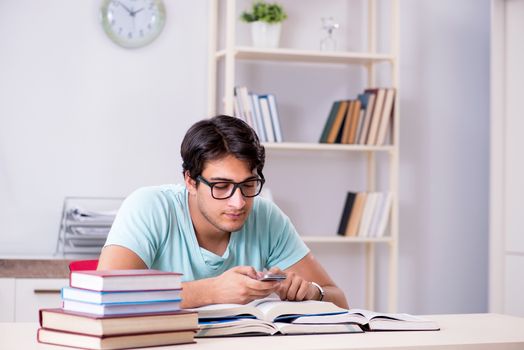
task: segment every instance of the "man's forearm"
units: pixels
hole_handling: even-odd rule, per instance
[[[336,286],[325,286],[323,287],[324,291],[324,296],[323,301],[328,301],[332,302],[338,306],[344,308],[349,308],[347,301],[344,294],[341,289]]]
[[[203,279],[194,281],[184,282],[182,284],[182,292],[181,296],[182,300],[181,307],[184,308],[193,308],[215,303],[213,296],[214,287],[213,286],[214,278]]]

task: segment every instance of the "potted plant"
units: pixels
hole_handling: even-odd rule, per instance
[[[252,6],[251,11],[244,11],[241,16],[241,19],[246,22],[251,24],[253,46],[265,48],[274,48],[278,46],[280,35],[281,23],[288,17],[281,5],[277,3],[267,3],[263,1],[255,1]]]

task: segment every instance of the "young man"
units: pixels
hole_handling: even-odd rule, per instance
[[[143,269],[150,268],[183,273],[182,307],[189,308],[216,303],[245,303],[277,293],[282,300],[327,300],[347,309],[345,296],[315,259],[289,220],[275,204],[258,196],[265,181],[262,171],[265,159],[265,151],[254,131],[242,119],[226,116],[219,116],[195,123],[187,132],[181,146],[185,186],[171,185],[143,188],[136,191],[124,201],[114,222],[99,260],[98,269]],[[260,281],[260,272],[265,269],[287,275],[284,281]]]

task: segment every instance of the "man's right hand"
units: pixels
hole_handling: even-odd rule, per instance
[[[277,290],[280,282],[276,281],[259,281],[257,272],[252,266],[238,266],[226,271],[219,276],[211,278],[193,281],[184,282],[182,294],[182,308],[192,308],[210,304],[228,303],[245,304],[254,300],[266,297]]]
[[[266,297],[277,290],[280,282],[276,281],[259,281],[257,272],[252,266],[238,266],[228,270],[219,276],[212,279],[212,288],[215,300],[212,303],[230,303],[243,304]]]

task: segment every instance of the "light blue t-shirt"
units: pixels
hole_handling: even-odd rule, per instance
[[[189,211],[187,189],[182,185],[164,185],[138,189],[125,200],[119,210],[104,246],[117,245],[125,247],[136,253],[148,267],[159,270],[180,272],[184,274],[183,280],[188,281],[217,276],[236,265],[252,266],[259,271],[276,266],[283,270],[293,265],[305,256],[310,251],[299,236],[288,217],[273,203],[260,197],[255,198],[252,210],[242,228],[231,234],[229,243],[223,255],[219,256],[199,246],[195,234]]]

